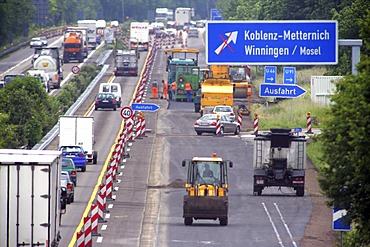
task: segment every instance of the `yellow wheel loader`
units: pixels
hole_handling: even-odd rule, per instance
[[[220,225],[225,226],[228,224],[228,179],[227,166],[232,167],[233,165],[232,161],[224,160],[213,153],[213,157],[195,157],[191,159],[185,160],[181,163],[183,167],[188,166],[188,172],[186,186],[187,195],[184,195],[183,206],[183,216],[185,225],[191,225],[193,220],[204,219],[215,220],[219,219]]]

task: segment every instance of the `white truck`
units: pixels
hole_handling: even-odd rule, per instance
[[[57,151],[39,150],[5,149],[0,149],[0,193],[1,197],[0,204],[0,246],[36,246],[57,247],[61,238],[60,231],[60,218],[62,213],[61,200],[60,175],[61,171],[61,152]]]
[[[141,51],[148,51],[149,47],[149,23],[147,22],[132,22],[130,25],[130,40],[136,39],[138,43],[138,50]]]
[[[60,116],[59,121],[59,147],[64,146],[81,146],[86,153],[87,151],[87,161],[97,165],[98,152],[94,150],[94,121],[93,117],[71,116]]]
[[[93,50],[95,50],[97,45],[97,35],[96,20],[79,20],[77,21],[78,27],[86,27],[87,29],[87,39],[88,47],[92,49]]]
[[[175,10],[175,15],[176,29],[178,30],[183,29],[184,26],[190,23],[192,14],[192,10],[193,9],[189,8],[180,7]]]

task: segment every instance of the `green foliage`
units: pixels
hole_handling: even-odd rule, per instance
[[[370,245],[370,218],[369,214],[370,206],[370,173],[370,158],[369,154],[370,140],[370,100],[370,84],[367,82],[370,75],[370,65],[367,68],[362,70],[358,76],[349,76],[342,80],[338,83],[336,95],[332,97],[335,103],[330,110],[330,118],[321,138],[323,145],[324,160],[329,166],[323,169],[322,173],[323,177],[320,181],[322,188],[326,193],[330,199],[332,204],[348,210],[353,220],[356,224],[360,239],[357,239],[359,244]],[[369,64],[369,61],[364,61],[365,64]]]

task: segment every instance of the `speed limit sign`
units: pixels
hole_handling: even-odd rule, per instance
[[[80,72],[80,68],[77,66],[73,66],[71,69],[72,73],[74,74],[78,74]]]
[[[120,112],[121,117],[126,120],[132,117],[133,115],[133,111],[131,107],[129,106],[126,106],[122,107],[122,108]]]

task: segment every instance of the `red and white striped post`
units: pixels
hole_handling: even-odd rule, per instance
[[[241,111],[238,111],[238,122],[241,128],[242,124],[242,116]]]
[[[98,221],[99,217],[98,210],[98,205],[94,204],[92,204],[91,207],[91,231],[93,236],[100,236],[100,234],[98,232]]]
[[[90,247],[92,246],[92,242],[91,225],[91,219],[88,215],[87,217],[84,217],[84,226],[85,240],[84,245],[85,243],[85,247]]]
[[[257,135],[258,133],[258,121],[259,123],[258,115],[256,112],[255,114],[254,117],[255,115],[254,122],[254,134]]]
[[[104,217],[104,205],[105,193],[102,193],[101,191],[97,194],[97,198],[98,214],[98,222],[100,223],[105,222]]]
[[[145,115],[142,119],[142,130],[141,135],[142,137],[146,137],[146,128]]]
[[[221,127],[220,118],[218,114],[216,122],[216,134],[217,136],[221,136]]]
[[[76,237],[77,235],[76,240],[76,247],[85,247],[85,235],[83,230],[82,230],[76,233]]]
[[[137,117],[136,130],[136,138],[138,139],[142,139],[141,135],[140,137],[141,133],[142,123],[142,119],[140,115]]]
[[[112,167],[110,166],[108,166],[106,174],[106,196],[107,200],[113,200],[112,198],[113,192],[113,188],[112,171]]]
[[[106,203],[106,185],[104,182],[102,185],[101,183],[99,190],[100,188],[100,192],[103,196],[103,211],[106,212],[110,212],[107,210]]]
[[[305,133],[311,134],[313,133],[312,130],[311,116],[310,112],[307,112],[307,119],[306,117],[307,121],[307,132]]]

